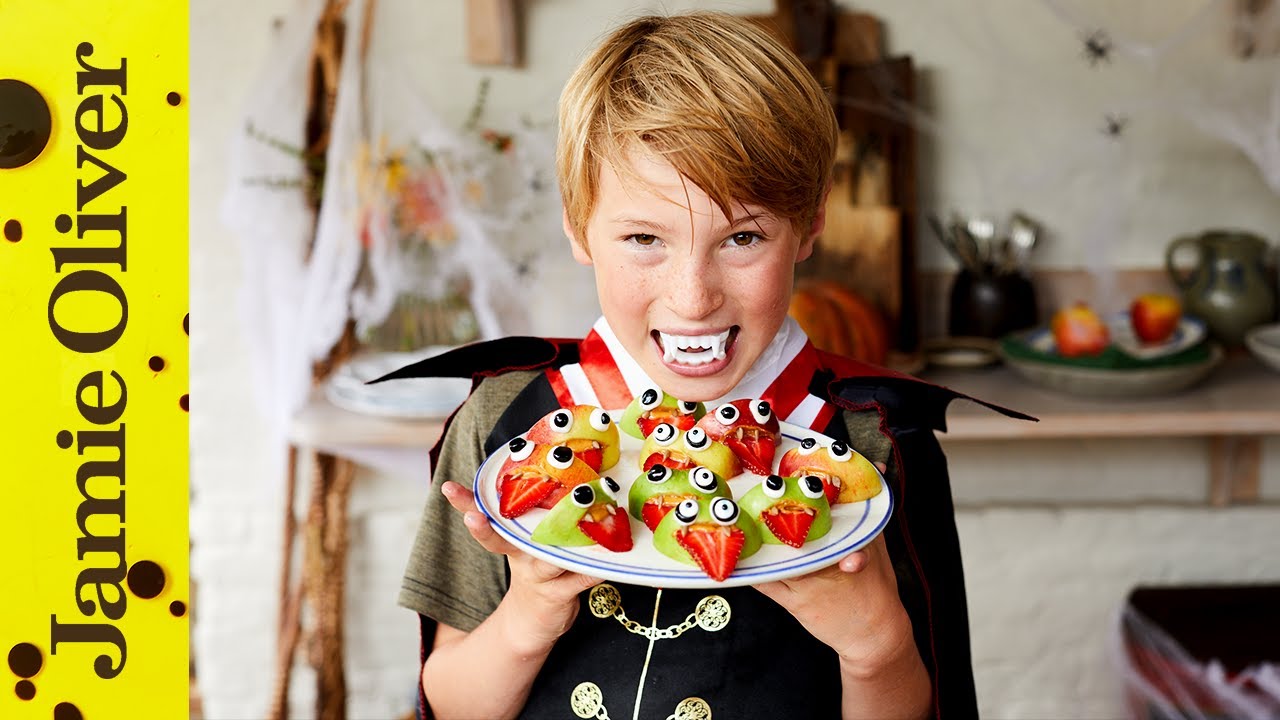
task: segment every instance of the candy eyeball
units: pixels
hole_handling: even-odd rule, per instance
[[[591,427],[599,432],[603,432],[607,430],[612,423],[612,419],[607,412],[600,408],[596,408],[591,412],[589,420]]]
[[[819,445],[817,439],[810,437],[801,439],[798,450],[800,455],[805,456],[809,455],[818,449]]]
[[[669,445],[676,439],[677,433],[675,426],[669,423],[661,423],[653,429],[651,436],[657,444],[664,446]]]
[[[511,440],[508,444],[511,459],[515,461],[523,461],[530,457],[534,449],[534,444],[523,438],[518,437]]]
[[[657,407],[662,400],[663,396],[661,392],[655,388],[651,388],[644,390],[639,398],[639,404],[642,410],[651,410]]]
[[[687,431],[685,438],[686,445],[695,450],[702,450],[709,446],[710,439],[705,430],[699,427],[694,427]]]
[[[573,463],[574,457],[573,451],[568,446],[560,445],[553,448],[548,454],[548,463],[552,466],[558,469],[567,469]]]
[[[682,414],[689,415],[696,413],[699,403],[686,401],[679,401],[677,404],[678,411]]]
[[[699,508],[697,501],[692,499],[683,499],[672,512],[673,512],[678,523],[685,526],[690,525],[697,519]]]
[[[595,500],[595,493],[593,489],[590,485],[583,484],[576,486],[573,490],[571,495],[573,503],[579,507],[587,508],[594,504]]]
[[[750,407],[753,415],[758,423],[762,425],[768,422],[772,417],[772,412],[770,402],[763,400],[759,400],[752,403]]]
[[[844,443],[840,441],[834,441],[828,448],[828,452],[831,458],[839,462],[843,462],[847,460],[851,457],[851,452],[849,447]]]
[[[664,482],[670,478],[672,473],[672,469],[660,464],[655,464],[647,471],[646,476],[649,481],[655,484],[659,484]]]
[[[799,485],[802,493],[807,497],[813,499],[817,499],[825,495],[823,481],[817,476],[811,474],[800,479]]]
[[[606,476],[601,479],[601,485],[610,496],[617,502],[621,488],[619,484],[611,477]]]
[[[713,500],[711,506],[711,513],[714,520],[721,525],[732,525],[737,521],[739,514],[739,509],[736,503],[727,498],[720,497]]]
[[[769,475],[762,484],[762,491],[766,496],[776,499],[781,497],[785,491],[785,482],[782,477],[775,475]]]
[[[560,432],[568,431],[572,427],[573,416],[570,411],[562,409],[553,413],[550,422],[551,426],[556,430]]]
[[[718,484],[717,478],[713,472],[707,468],[699,466],[689,473],[693,485],[702,492],[708,494],[715,492]]]
[[[731,404],[726,403],[720,406],[715,412],[716,417],[722,424],[730,425],[736,422],[739,417],[739,410]]]

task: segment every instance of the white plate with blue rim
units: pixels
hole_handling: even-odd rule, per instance
[[[827,534],[796,548],[786,545],[763,544],[757,552],[741,560],[727,579],[717,582],[696,566],[684,564],[661,553],[653,546],[653,534],[644,523],[630,516],[633,549],[616,553],[597,545],[566,547],[543,544],[532,539],[533,531],[549,511],[537,507],[511,520],[498,514],[498,473],[510,453],[505,443],[484,461],[475,478],[474,491],[477,504],[499,534],[525,552],[564,569],[609,581],[662,588],[707,589],[752,585],[804,575],[829,566],[871,542],[883,530],[893,510],[893,498],[881,475],[881,492],[868,500],[832,506],[832,528]],[[639,440],[622,432],[619,463],[601,474],[613,478],[621,487],[619,495],[624,506],[631,484],[642,476]],[[784,454],[810,436],[826,446],[832,439],[806,428],[781,422],[782,440],[776,450],[773,467],[775,473]],[[764,480],[764,476],[746,472],[728,480],[735,501]]]
[[[1148,344],[1141,341],[1137,336],[1132,326],[1129,313],[1121,311],[1108,317],[1107,324],[1112,344],[1124,354],[1139,360],[1149,360],[1176,354],[1194,347],[1206,338],[1207,332],[1205,324],[1197,318],[1183,316],[1171,336],[1165,342]]]
[[[371,385],[367,382],[410,364],[451,349],[447,347],[432,347],[413,352],[380,352],[357,355],[337,369],[324,384],[324,392],[327,399],[336,406],[354,412],[370,415],[403,419],[426,419],[447,417],[468,397],[471,387],[471,378],[426,377],[406,378]]]

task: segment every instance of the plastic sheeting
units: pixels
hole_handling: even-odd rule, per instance
[[[1278,720],[1280,714],[1280,660],[1260,662],[1230,673],[1218,659],[1201,660],[1194,657],[1166,630],[1129,604],[1120,612],[1114,639],[1113,656],[1130,703],[1131,717],[1144,720]],[[1280,659],[1280,648],[1275,648],[1276,656]]]

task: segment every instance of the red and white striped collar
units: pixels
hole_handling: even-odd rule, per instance
[[[809,384],[821,366],[817,352],[797,323],[788,316],[776,335],[736,387],[723,397],[705,404],[710,408],[729,400],[745,398],[767,399],[773,406],[775,414],[784,421],[821,431],[826,428],[836,411],[834,406],[809,393]],[[657,386],[622,345],[605,318],[601,317],[580,345],[580,362],[548,371],[548,377],[561,405],[588,404],[614,410],[623,408],[646,389]]]

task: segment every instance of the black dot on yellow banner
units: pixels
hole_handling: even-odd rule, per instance
[[[78,708],[74,705],[68,702],[61,702],[54,707],[53,720],[84,720],[83,716]]]
[[[67,449],[71,447],[74,439],[72,433],[66,430],[60,430],[56,436],[56,441],[59,447],[63,449]]]
[[[180,407],[184,411],[189,411],[189,397],[186,393],[180,397],[179,402]]]
[[[137,596],[144,599],[150,599],[159,595],[164,588],[166,580],[164,570],[153,561],[143,560],[133,564],[127,574],[127,586]]]
[[[8,666],[13,673],[22,678],[32,678],[41,670],[43,663],[43,657],[39,648],[32,644],[23,642],[16,644],[8,651]]]
[[[175,617],[181,617],[186,614],[186,603],[176,600],[171,602],[169,608],[171,614]]]
[[[10,219],[4,223],[3,230],[3,234],[6,240],[16,243],[22,239],[23,231],[20,221],[14,219]]]
[[[55,219],[54,225],[56,230],[60,233],[66,233],[70,231],[72,227],[72,220],[70,216],[66,214],[60,214]]]
[[[6,78],[0,80],[0,169],[11,169],[21,167],[36,159],[48,144],[51,135],[52,123],[48,104],[38,91],[30,85],[19,80]]]
[[[187,334],[189,337],[189,313],[184,315],[183,322],[183,326],[184,334]]]
[[[167,103],[172,106],[177,106],[182,102],[182,97],[179,93],[175,92],[169,92],[166,97]]]
[[[33,699],[36,693],[36,689],[34,684],[27,680],[22,680],[17,683],[15,687],[15,693],[19,699],[26,701]]]
[[[153,356],[148,360],[148,365],[151,370],[155,372],[159,372],[163,370],[166,364],[163,358],[157,356]]]

